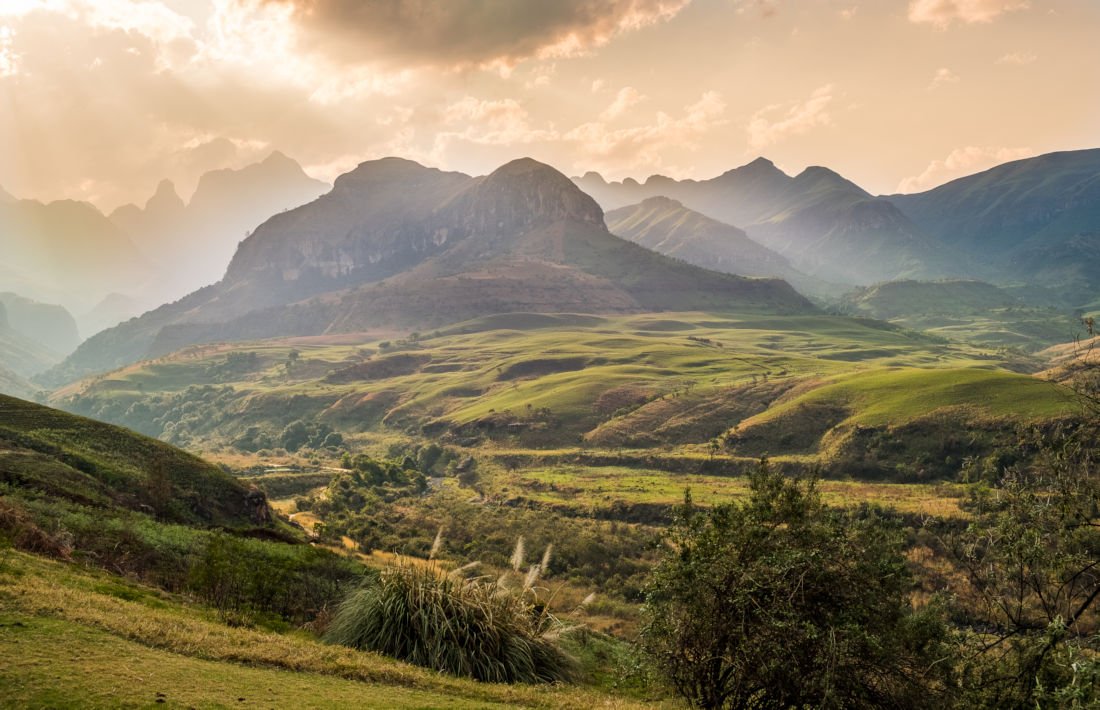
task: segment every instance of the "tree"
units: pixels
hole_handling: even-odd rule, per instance
[[[940,699],[939,680],[952,668],[943,619],[937,604],[915,613],[906,599],[914,584],[902,553],[903,529],[868,507],[854,512],[833,511],[822,505],[813,481],[787,480],[763,461],[750,478],[751,493],[748,502],[718,505],[708,512],[694,510],[688,494],[667,539],[667,551],[647,584],[642,643],[658,670],[689,702],[705,708],[748,708],[931,707]]]
[[[996,488],[976,488],[963,506],[970,514],[970,523],[963,529],[942,535],[948,557],[963,574],[953,585],[961,619],[969,628],[962,637],[964,656],[962,684],[965,705],[972,707],[1007,708],[1061,707],[1100,708],[1100,666],[1095,656],[1100,640],[1095,634],[1100,625],[1100,481],[1095,462],[1095,427],[1088,425],[1067,433],[1032,432],[1028,442],[1036,453],[1031,463],[1009,466]]]

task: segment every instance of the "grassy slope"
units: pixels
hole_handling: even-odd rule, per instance
[[[901,423],[944,407],[967,405],[991,415],[1019,415],[1025,417],[1052,417],[1072,414],[1078,409],[1067,391],[1048,382],[1028,376],[989,370],[967,369],[933,370],[901,369],[883,369],[843,377],[834,382],[792,399],[742,423],[744,429],[782,417],[803,404],[831,404],[847,408],[851,413],[847,422],[869,426]]]
[[[318,417],[343,430],[404,431],[438,420],[443,428],[468,424],[494,415],[522,419],[543,408],[556,425],[542,445],[566,443],[612,419],[619,408],[612,395],[632,390],[645,397],[710,395],[760,380],[810,383],[853,372],[886,367],[956,368],[993,367],[999,361],[985,353],[861,319],[823,316],[771,316],[704,313],[595,317],[510,314],[475,320],[433,335],[411,348],[422,362],[412,370],[382,367],[378,373],[347,381],[329,375],[368,361],[385,361],[391,353],[380,351],[378,338],[357,345],[317,338],[235,345],[236,349],[257,353],[259,365],[254,371],[224,375],[225,348],[191,348],[159,361],[130,367],[55,393],[54,402],[69,409],[134,426],[147,424],[149,417],[131,421],[126,414],[134,402],[197,396],[190,385],[233,386],[218,405],[201,404],[201,417],[183,408],[168,418],[190,419],[188,444],[225,442],[253,424],[276,434],[292,419]],[[302,353],[287,370],[286,361],[292,348]]]
[[[616,506],[649,505],[669,508],[683,502],[685,488],[691,490],[693,503],[706,507],[748,495],[748,479],[743,476],[692,474],[671,474],[666,471],[617,466],[555,466],[531,468],[502,478],[490,490],[504,499],[513,498],[525,501],[534,501],[579,514],[611,510]],[[841,507],[861,502],[875,503],[906,513],[923,513],[939,515],[960,515],[957,503],[963,489],[949,485],[871,483],[832,480],[819,482],[818,486],[827,504]]]
[[[10,397],[0,396],[0,477],[17,485],[40,490],[83,504],[134,507],[143,503],[154,478],[165,480],[172,490],[164,494],[176,500],[187,499],[192,505],[167,505],[159,514],[176,522],[236,526],[248,524],[245,487],[215,466],[181,450],[125,429]]]
[[[922,330],[965,341],[992,346],[1011,346],[1030,351],[1069,341],[1081,328],[1078,320],[1050,308],[1042,308],[1025,304],[1003,289],[983,282],[967,280],[901,281],[883,283],[855,290],[844,297],[843,306],[856,314],[887,320],[903,327]]]
[[[0,706],[103,707],[165,705],[169,707],[348,707],[354,705],[385,708],[486,707],[632,707],[632,702],[580,689],[482,684],[446,676],[367,653],[325,645],[300,632],[283,635],[227,626],[214,620],[208,612],[184,605],[172,597],[105,574],[82,570],[11,551],[0,554],[0,683],[5,689]]]

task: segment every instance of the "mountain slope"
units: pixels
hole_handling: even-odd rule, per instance
[[[0,300],[0,366],[21,378],[28,378],[49,368],[61,360],[60,354],[33,340],[11,327],[4,302]]]
[[[658,310],[759,309],[788,312],[812,311],[812,307],[784,282],[717,274],[663,257],[609,234],[598,205],[555,169],[528,159],[516,160],[481,178],[437,171],[406,160],[387,159],[365,163],[337,180],[332,192],[305,206],[273,216],[241,244],[222,281],[88,340],[53,377],[57,381],[107,369],[195,342],[353,331],[380,326],[421,329],[481,315],[513,311],[623,313]]]
[[[750,238],[786,256],[795,268],[821,279],[845,283],[865,283],[911,277],[925,278],[961,275],[967,270],[959,256],[927,236],[890,202],[871,195],[834,172],[822,167],[811,167],[794,177],[787,176],[768,160],[762,158],[706,181],[677,181],[654,175],[643,184],[632,180],[608,184],[598,174],[589,173],[575,182],[609,209],[657,195],[679,200],[683,205],[725,223],[741,227]]]
[[[609,212],[605,215],[609,230],[619,236],[658,252],[702,267],[733,274],[782,278],[804,293],[835,293],[837,289],[794,269],[786,258],[752,240],[741,230],[684,207],[680,202],[664,197],[652,197],[639,203]]]
[[[80,341],[75,320],[71,314],[62,306],[38,302],[11,292],[0,292],[0,302],[6,309],[8,323],[12,329],[62,355],[67,354],[76,348]]]
[[[125,284],[135,291],[156,280],[147,262],[127,235],[88,203],[64,200],[44,204],[33,200],[0,201],[0,262],[6,267],[0,278],[6,278],[9,273],[17,282],[0,281],[0,290],[10,290],[41,301],[58,302],[72,308],[96,300]]]
[[[1100,198],[1100,149],[1047,154],[1004,164],[986,171],[959,179],[923,193],[908,195],[892,195],[887,198],[931,235],[1002,270],[1006,276],[1058,285],[1073,300],[1074,293],[1085,298],[1100,282]]]
[[[29,381],[15,374],[0,364],[0,394],[27,399],[34,396],[36,389]]]
[[[308,202],[328,191],[329,185],[309,177],[294,160],[276,151],[263,161],[237,170],[222,169],[203,174],[189,203],[185,204],[170,181],[162,181],[143,208],[130,204],[111,212],[110,219],[130,235],[151,260],[170,271],[172,278],[156,295],[158,300],[173,298],[219,279],[239,242],[253,229],[270,216]]]

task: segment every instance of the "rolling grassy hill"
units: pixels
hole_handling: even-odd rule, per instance
[[[741,423],[845,376],[867,375],[885,393],[895,388],[895,380],[877,374],[917,367],[926,377],[912,382],[939,395],[926,401],[930,409],[995,399],[1005,384],[1038,381],[1008,372],[1028,363],[874,321],[846,317],[715,313],[698,312],[612,316],[553,314],[505,314],[483,317],[416,337],[374,334],[272,340],[221,346],[198,346],[79,383],[54,393],[52,403],[73,411],[120,423],[185,446],[219,448],[245,437],[254,448],[278,448],[282,429],[296,420],[321,424],[365,443],[395,437],[439,439],[450,444],[476,447],[488,442],[523,447],[589,446],[603,449],[701,446]],[[949,387],[961,370],[979,378],[969,390]],[[858,399],[852,406],[873,411],[872,399]],[[775,455],[785,452],[777,435],[768,450]],[[1046,416],[1051,411],[1024,409],[1020,413]],[[900,424],[917,412],[898,412]]]
[[[1072,318],[1063,310],[1032,305],[1019,298],[1014,291],[983,282],[970,280],[943,280],[939,281],[902,281],[886,282],[854,290],[840,299],[840,308],[846,312],[889,321],[903,327],[919,330],[992,347],[1013,347],[1030,352],[1070,341],[1083,330],[1079,319]]]
[[[170,445],[109,424],[84,418],[0,394],[0,473],[4,481],[23,489],[39,491],[83,505],[147,511],[166,521],[205,526],[243,527],[266,524],[271,518],[262,494],[257,495],[215,466]]]

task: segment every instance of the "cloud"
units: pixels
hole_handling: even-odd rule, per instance
[[[908,18],[911,22],[931,24],[944,29],[955,21],[965,23],[987,23],[1004,13],[1030,8],[1030,0],[910,0],[908,11]]]
[[[942,184],[950,180],[984,170],[1006,162],[1034,156],[1035,152],[1030,148],[988,147],[967,146],[952,151],[945,159],[932,161],[920,175],[905,178],[899,184],[896,191],[900,193],[920,192]]]
[[[750,149],[757,150],[780,141],[788,135],[804,134],[814,128],[831,124],[831,117],[827,109],[833,98],[834,87],[830,84],[817,88],[806,101],[789,104],[786,112],[782,118],[770,118],[783,109],[784,105],[771,105],[756,112],[747,124],[748,143]]]
[[[343,63],[441,67],[452,69],[498,65],[510,66],[529,57],[572,57],[604,45],[619,34],[669,20],[692,0],[373,0],[235,0],[242,5],[260,4],[288,9],[298,29],[300,45]]]
[[[718,91],[707,91],[697,101],[684,107],[681,115],[677,117],[658,111],[652,123],[612,129],[603,118],[577,126],[563,135],[564,140],[574,143],[577,157],[573,162],[585,170],[615,171],[620,172],[643,168],[656,169],[664,167],[663,153],[670,148],[699,150],[698,139],[712,129],[726,123],[725,115],[726,105]]]
[[[1025,65],[1035,62],[1038,58],[1037,52],[1031,51],[1017,51],[1001,56],[996,62],[997,64],[1014,65]]]
[[[959,76],[947,68],[939,68],[927,88],[929,90],[934,90],[944,85],[949,84],[957,83],[961,80]]]
[[[640,94],[635,88],[627,86],[621,89],[616,96],[615,100],[601,113],[599,117],[601,121],[611,121],[622,115],[631,108],[647,98]]]

